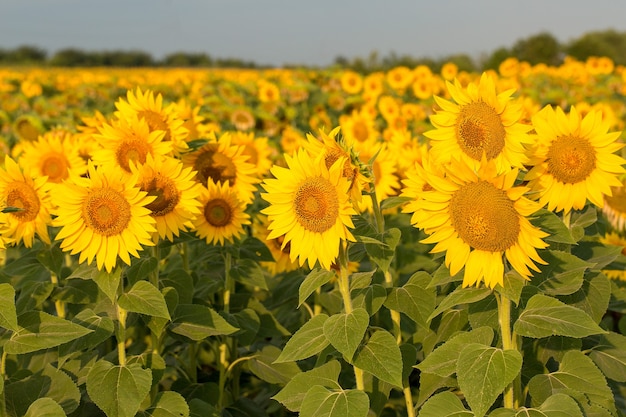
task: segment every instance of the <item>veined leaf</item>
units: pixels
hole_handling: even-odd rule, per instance
[[[170,320],[170,316],[164,296],[156,287],[149,282],[142,280],[135,283],[129,291],[120,296],[118,302],[119,306],[130,312],[133,312],[155,317],[159,317]]]
[[[294,333],[287,342],[282,352],[276,360],[276,362],[289,362],[308,358],[318,353],[330,344],[324,333],[324,324],[329,317],[325,314],[320,314],[313,317]]]
[[[139,413],[136,417],[189,417],[190,413],[189,406],[182,395],[174,391],[163,391],[158,393],[152,406],[144,412]]]
[[[445,298],[441,302],[428,318],[428,322],[443,312],[455,306],[462,304],[470,303],[482,300],[491,294],[492,290],[488,288],[475,288],[471,287],[467,288],[458,287]]]
[[[309,371],[303,372],[296,375],[288,382],[282,390],[272,397],[274,400],[278,401],[291,411],[295,412],[299,412],[303,400],[306,394],[311,387],[316,385],[328,388],[332,390],[340,390],[341,386],[339,385],[338,380],[341,369],[341,364],[335,360],[331,361]]]
[[[473,417],[474,413],[471,411],[466,409],[457,395],[449,391],[445,391],[433,396],[427,401],[424,403],[419,412],[419,417]]]
[[[303,400],[300,413],[300,417],[367,417],[369,409],[369,399],[367,395],[364,391],[354,390],[347,390],[331,391],[322,386],[317,385],[310,388]]]
[[[0,326],[13,331],[18,331],[17,316],[15,302],[15,291],[12,285],[3,282],[0,286]]]
[[[379,330],[374,333],[363,347],[357,353],[353,360],[354,365],[370,373],[379,379],[392,385],[398,387],[402,388],[402,357],[400,349],[396,342],[395,338],[388,332],[384,330]]]
[[[325,322],[323,326],[323,331],[326,338],[339,352],[343,354],[347,361],[351,362],[353,355],[360,344],[369,325],[369,315],[365,309],[359,308],[353,310],[350,314],[341,313],[330,316]]]
[[[202,340],[208,337],[218,335],[229,335],[239,330],[230,324],[214,310],[208,307],[194,304],[182,304],[177,306],[173,320],[169,327],[170,331],[196,341]]]
[[[330,281],[335,275],[335,273],[331,271],[316,268],[310,272],[301,284],[299,288],[299,301],[298,306],[302,305],[310,295],[323,285]]]

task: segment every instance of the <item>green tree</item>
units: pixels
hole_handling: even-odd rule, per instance
[[[561,61],[562,49],[558,41],[554,36],[547,32],[543,32],[525,39],[522,39],[516,42],[512,49],[513,55],[517,57],[520,61],[526,61],[533,65],[540,63],[544,63],[550,65],[558,65]]]

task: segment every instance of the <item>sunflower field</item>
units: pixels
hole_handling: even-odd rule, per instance
[[[626,157],[623,131],[626,120],[626,69],[606,58],[593,57],[584,62],[566,58],[560,66],[532,65],[509,57],[497,70],[468,74],[449,62],[436,74],[427,65],[363,74],[346,69],[124,69],[0,68],[0,417],[283,417],[410,417],[625,416],[626,412]]]

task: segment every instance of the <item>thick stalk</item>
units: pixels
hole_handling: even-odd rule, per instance
[[[0,393],[0,417],[7,417],[8,415],[6,408],[6,404],[5,393],[4,385],[6,380],[6,365],[7,353],[3,350],[0,362],[0,374],[2,379],[1,384],[2,382],[2,389]]]
[[[151,284],[156,288],[160,290],[159,276],[160,258],[160,249],[157,243],[153,248],[153,255],[156,259],[157,265],[155,269],[150,273],[149,278]],[[151,333],[152,354],[161,354],[161,338],[156,335],[155,333]]]
[[[55,300],[54,303],[56,312],[58,317],[63,318],[67,317],[66,316],[65,308],[65,304],[63,301],[59,300]],[[59,282],[58,278],[56,274],[51,272],[51,281],[54,287],[58,287],[59,286]]]
[[[511,332],[511,301],[505,294],[495,294],[498,304],[498,314],[500,329],[503,350],[518,350],[517,336]],[[503,396],[503,404],[505,408],[514,409],[518,409],[520,393],[519,389],[521,386],[521,375],[519,372],[515,379],[505,389]]]
[[[116,333],[118,356],[118,361],[120,366],[126,366],[126,353],[125,349],[126,335],[126,327],[127,311],[123,308],[119,306],[118,301],[123,293],[124,286],[123,281],[121,277],[118,289],[118,293],[114,303],[117,315],[117,322]]]
[[[220,345],[219,346],[219,381],[218,386],[219,390],[218,407],[221,410],[224,406],[225,388],[228,377],[229,361],[234,355],[235,346],[229,347],[229,342],[235,343],[234,341],[226,336],[222,336]],[[230,273],[232,266],[232,254],[227,250],[224,256],[225,274],[225,279],[223,295],[223,313],[230,314],[230,304],[232,292],[234,292],[234,283]]]
[[[339,260],[340,272],[338,285],[341,293],[346,314],[352,313],[353,307],[350,292],[347,249],[342,241],[339,250]],[[363,391],[365,390],[364,377],[363,371],[359,368],[353,365],[356,383],[356,388]]]

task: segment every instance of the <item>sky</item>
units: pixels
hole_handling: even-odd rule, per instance
[[[277,66],[298,64],[320,66],[331,65],[337,56],[367,58],[375,50],[381,58],[390,54],[439,59],[455,54],[464,53],[474,58],[487,55],[501,47],[511,48],[517,41],[542,32],[550,32],[560,43],[566,43],[588,32],[612,29],[626,33],[626,0],[299,0],[0,0],[0,48],[9,49],[24,45],[37,46],[51,54],[61,49],[71,47],[89,51],[120,50],[142,50],[159,59],[174,51],[205,53],[214,58],[237,58],[263,65]]]

